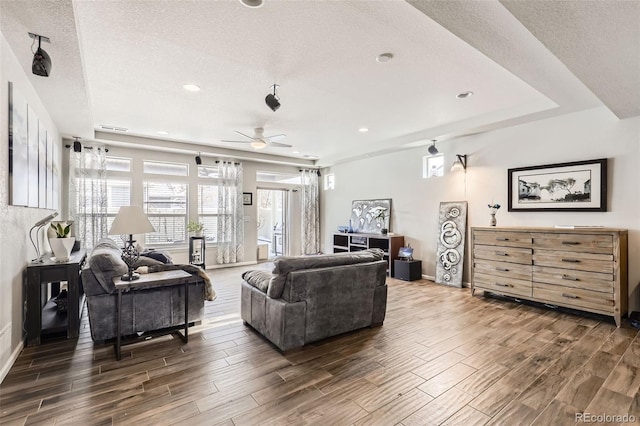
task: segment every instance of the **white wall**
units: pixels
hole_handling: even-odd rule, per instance
[[[422,179],[422,157],[427,154],[425,147],[369,158],[325,169],[322,173],[335,173],[336,190],[322,191],[321,209],[324,251],[331,252],[331,237],[339,225],[347,225],[352,199],[392,198],[391,231],[405,236],[405,241],[416,248],[414,257],[423,261],[423,275],[435,276],[438,208],[441,201],[467,200],[469,204],[468,226],[489,226],[489,217],[487,203],[494,202],[503,206],[497,214],[498,226],[552,226],[560,224],[597,225],[629,229],[629,268],[630,306],[637,311],[640,305],[640,226],[640,116],[620,121],[603,107],[581,112],[458,139],[438,144],[439,150],[445,154],[445,177]],[[595,159],[608,157],[608,212],[597,213],[507,212],[507,168]],[[457,154],[468,154],[468,173],[451,173],[447,170]],[[468,281],[469,267],[467,252],[464,281]]]
[[[28,79],[17,59],[2,34],[0,33],[0,171],[0,229],[2,229],[0,247],[0,332],[9,333],[0,342],[7,342],[7,346],[0,346],[0,381],[10,366],[12,357],[22,345],[23,337],[22,325],[23,321],[23,285],[27,261],[35,257],[35,252],[28,238],[28,232],[34,223],[51,213],[51,210],[9,206],[8,145],[8,82],[11,81],[48,129],[54,133],[54,143],[61,144],[57,129]]]
[[[171,153],[144,149],[136,149],[113,146],[108,146],[109,150],[108,156],[133,158],[132,181],[132,204],[142,205],[142,182],[144,178],[142,171],[142,160],[151,160],[180,163],[185,163],[189,165],[190,174],[189,179],[189,197],[197,197],[197,185],[195,157],[196,153],[188,154]],[[299,167],[254,162],[243,160],[243,192],[251,192],[253,196],[253,205],[243,207],[246,220],[244,224],[244,245],[245,249],[244,262],[256,262],[257,258],[257,192],[256,171],[271,171],[291,173],[298,173]],[[173,248],[169,250],[175,263],[188,263],[188,247],[183,248]],[[207,246],[206,257],[207,266],[215,266],[216,251]],[[202,155],[202,165],[215,165],[215,157]],[[197,221],[197,211],[190,211],[190,218]],[[63,192],[68,192],[66,187]]]

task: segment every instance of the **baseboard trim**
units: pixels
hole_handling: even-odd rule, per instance
[[[422,274],[422,278],[428,280],[435,282],[435,277],[430,275]],[[465,288],[470,288],[470,283],[468,282],[464,282],[463,280],[462,285],[462,287]]]
[[[2,383],[13,365],[24,348],[24,341],[20,341],[19,345],[16,347],[7,361],[0,371],[0,383]]]
[[[241,262],[226,264],[221,264],[207,265],[206,268],[207,270],[214,269],[218,269],[234,267],[242,266],[255,265],[259,262],[256,261],[244,261],[246,262]]]

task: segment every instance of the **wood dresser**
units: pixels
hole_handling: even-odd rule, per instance
[[[503,295],[612,316],[619,327],[628,305],[627,230],[597,227],[576,229],[505,227],[473,227],[471,231],[472,251],[472,270],[471,287],[473,295],[477,289]]]

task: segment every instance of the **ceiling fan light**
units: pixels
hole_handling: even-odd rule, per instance
[[[264,0],[240,0],[240,3],[247,7],[252,8],[257,8],[261,7],[264,3]]]
[[[260,140],[254,140],[256,141],[252,141],[250,144],[253,148],[257,150],[265,148],[267,144],[264,141]]]

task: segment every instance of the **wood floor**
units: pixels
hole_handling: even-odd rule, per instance
[[[240,269],[211,271],[219,299],[207,305],[207,319],[202,326],[191,329],[188,345],[171,335],[124,347],[122,361],[116,362],[112,346],[94,345],[89,335],[87,318],[83,319],[80,339],[61,341],[25,349],[0,387],[1,424],[115,424],[252,425],[256,424],[385,425],[471,425],[494,424],[517,425],[551,425],[574,424],[575,413],[631,415],[640,420],[640,341],[634,328],[616,328],[613,323],[486,297],[471,296],[469,289],[451,289],[427,281],[405,282],[389,279],[387,316],[383,327],[358,331],[309,346],[286,357],[239,320]]]

